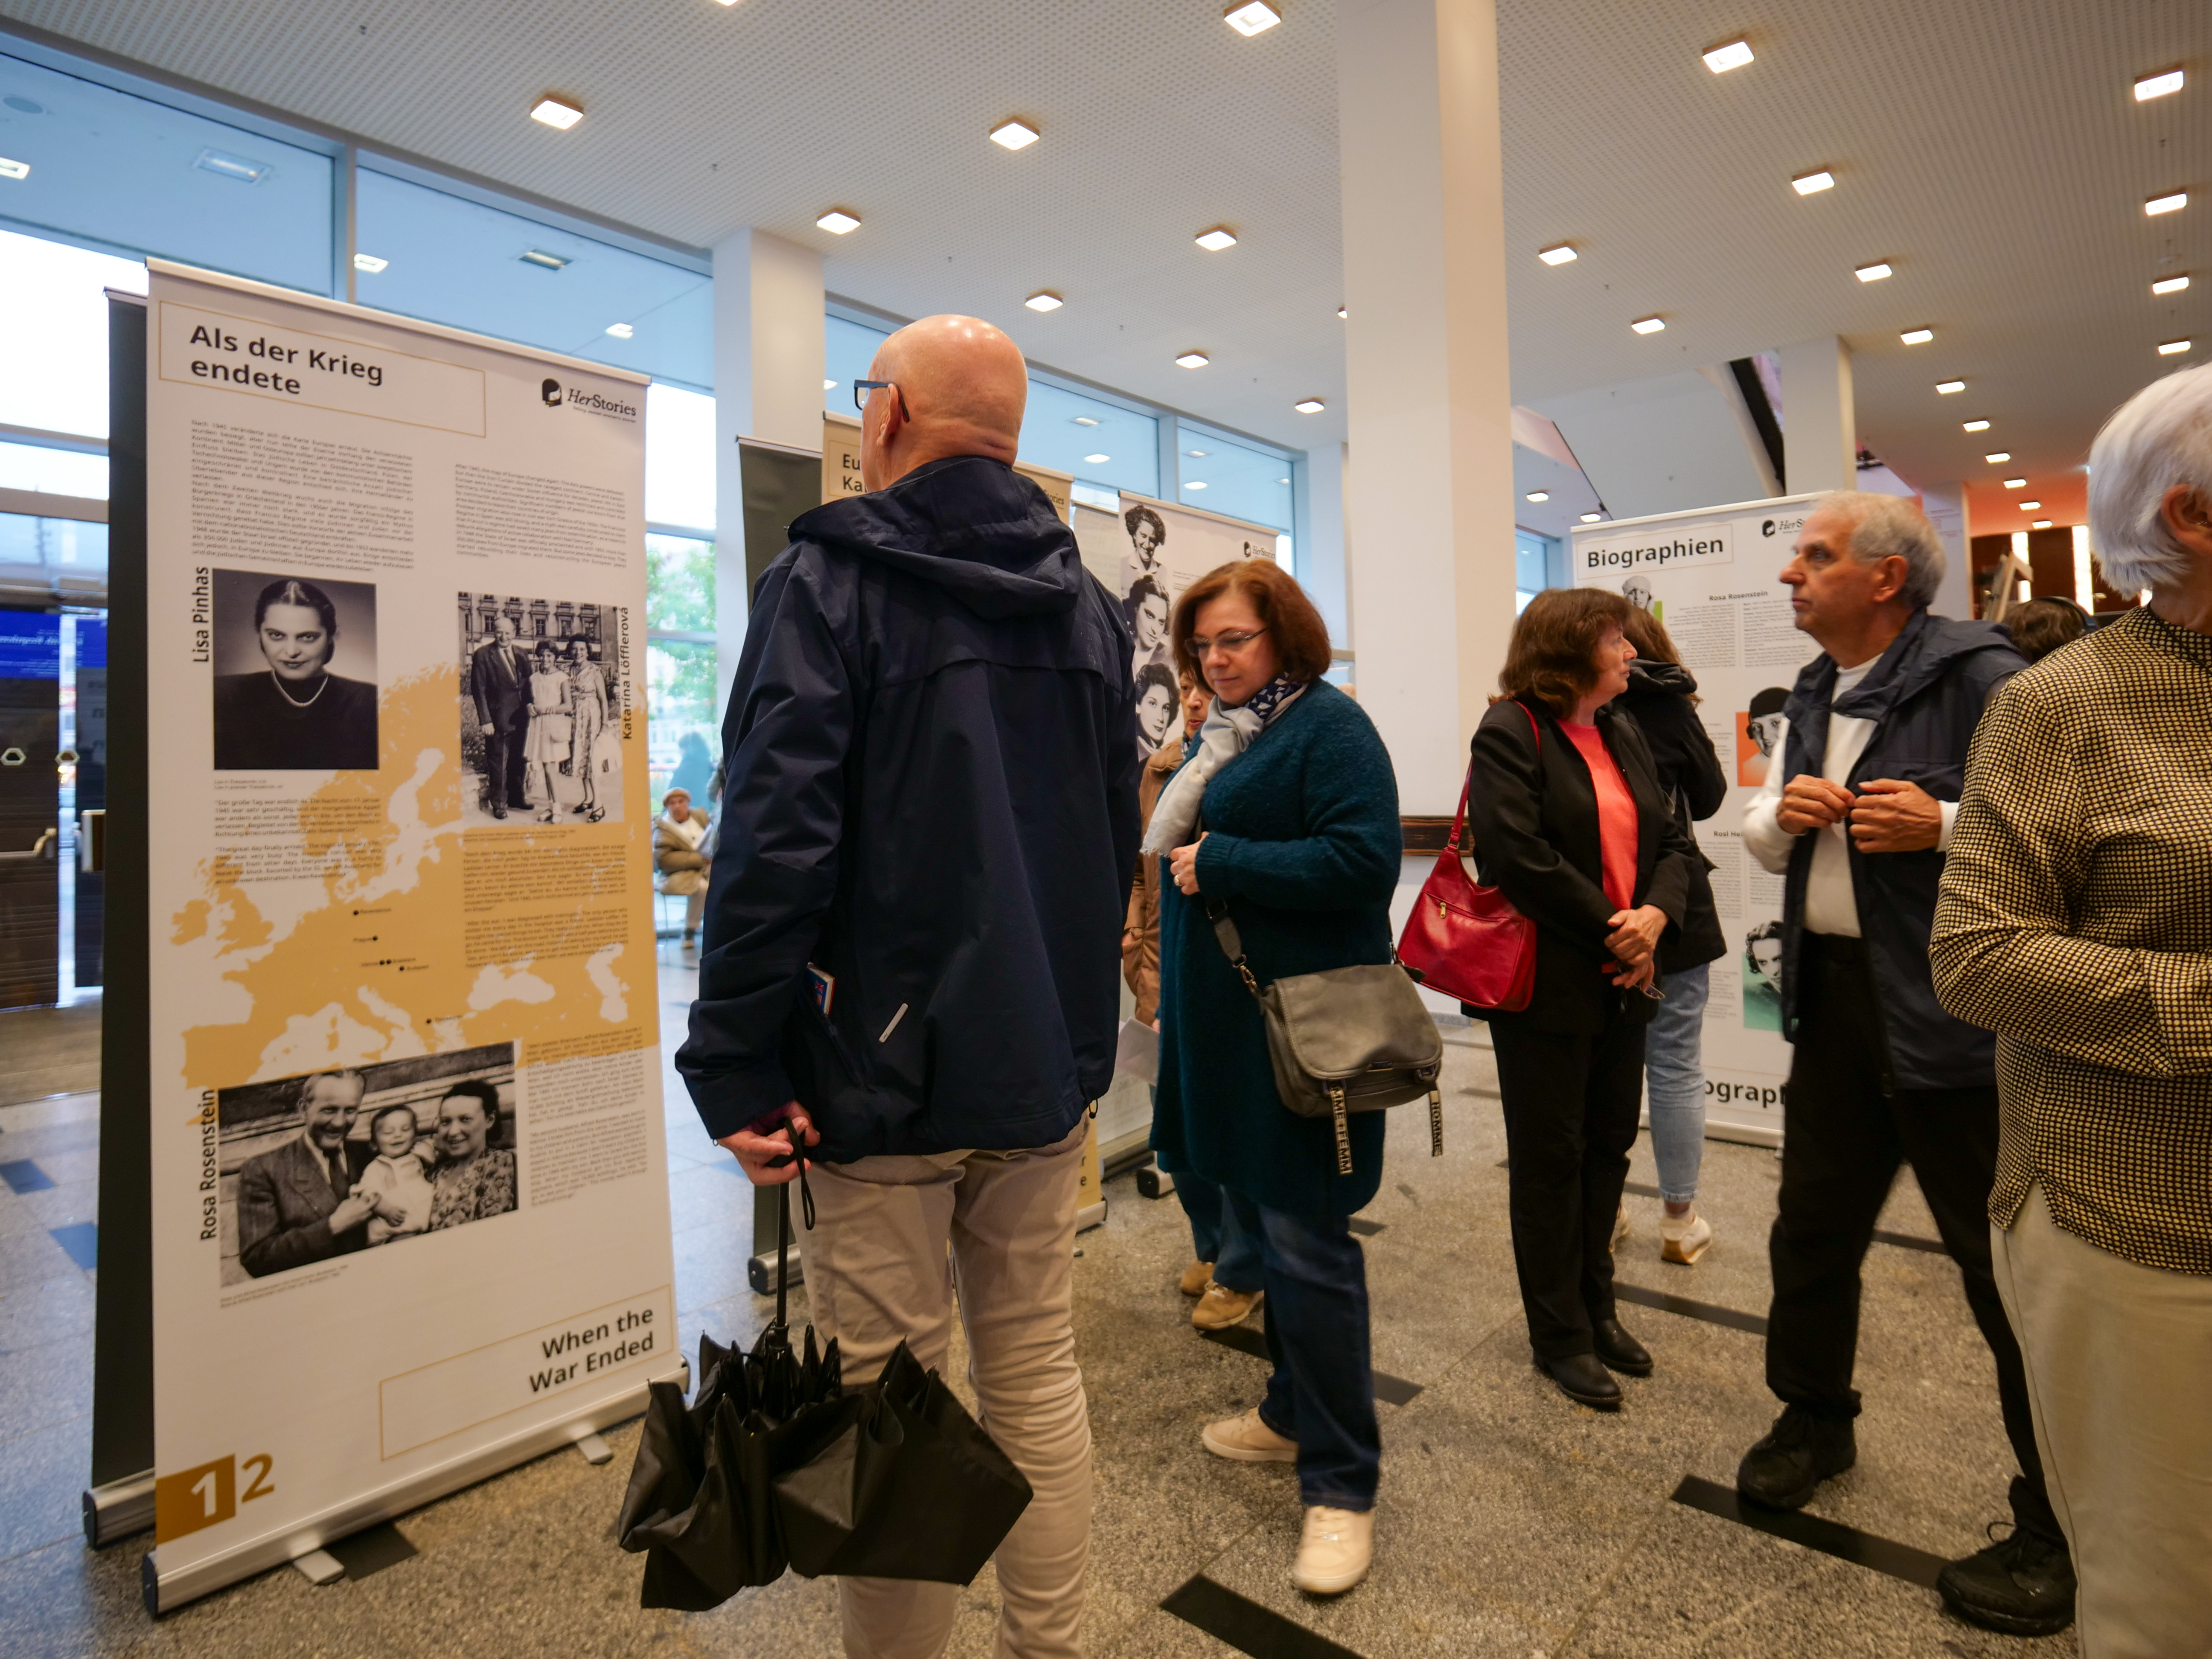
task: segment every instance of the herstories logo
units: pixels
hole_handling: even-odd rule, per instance
[[[573,386],[565,388],[556,380],[548,377],[541,382],[540,393],[542,404],[551,408],[571,408],[629,424],[636,424],[641,416],[636,404]]]

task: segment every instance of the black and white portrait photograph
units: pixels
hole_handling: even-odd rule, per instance
[[[217,1091],[222,1284],[229,1287],[509,1213],[519,1206],[518,1103],[514,1044],[507,1042],[246,1085]]]
[[[1771,920],[1749,931],[1746,939],[1742,963],[1742,1020],[1746,1029],[1774,1031],[1781,1030],[1782,990],[1783,923]]]
[[[214,764],[216,770],[374,769],[378,764],[376,590],[373,584],[216,568],[211,572]]]
[[[463,789],[465,824],[620,822],[623,797],[619,711],[623,679],[622,609],[592,603],[464,592],[459,595],[461,728],[464,770],[474,775]]]

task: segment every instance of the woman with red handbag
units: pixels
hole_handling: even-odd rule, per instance
[[[1626,687],[1634,650],[1622,635],[1629,603],[1617,592],[1583,588],[1540,592],[1516,621],[1500,682],[1504,696],[1489,709],[1473,739],[1467,822],[1482,874],[1535,927],[1534,978],[1524,1009],[1468,1007],[1491,1023],[1508,1138],[1510,1220],[1516,1267],[1535,1362],[1570,1399],[1601,1409],[1618,1409],[1622,1392],[1609,1371],[1648,1376],[1652,1357],[1619,1322],[1613,1290],[1611,1236],[1638,1128],[1646,1027],[1655,1006],[1661,940],[1685,915],[1696,852],[1660,787],[1641,732],[1608,706]]]

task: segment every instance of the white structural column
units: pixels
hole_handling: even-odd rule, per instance
[[[1351,649],[1347,586],[1344,489],[1345,476],[1344,444],[1327,441],[1309,450],[1297,471],[1298,515],[1305,537],[1294,544],[1295,574],[1328,623],[1333,647]]]
[[[713,247],[717,515],[716,573],[717,705],[724,706],[743,644],[748,605],[738,437],[744,435],[818,452],[822,442],[822,383],[825,351],[824,284],[821,254],[764,232],[748,228],[734,234]]]
[[[1946,574],[1931,608],[1937,615],[1960,619],[1971,617],[1972,524],[1968,492],[1962,483],[1948,482],[1923,486],[1921,492],[1922,506],[1942,544],[1947,562]]]
[[[1856,443],[1851,366],[1848,347],[1840,337],[1828,336],[1781,348],[1778,356],[1781,373],[1786,485],[1790,494],[1856,489]]]
[[[1496,21],[1493,0],[1343,0],[1337,11],[1348,431],[1345,492],[1350,618],[1358,697],[1389,747],[1405,813],[1450,812],[1467,764],[1467,743],[1494,686],[1516,614],[1511,426]]]

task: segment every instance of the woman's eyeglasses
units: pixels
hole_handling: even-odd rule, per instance
[[[1188,641],[1188,649],[1194,657],[1203,658],[1216,649],[1232,656],[1240,654],[1258,637],[1267,631],[1265,628],[1258,630],[1227,633],[1209,639],[1193,635]]]

